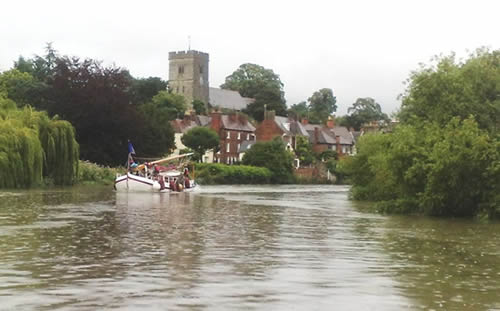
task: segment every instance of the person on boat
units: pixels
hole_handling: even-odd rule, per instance
[[[170,179],[169,186],[169,187],[171,191],[175,191],[175,183],[173,179]]]
[[[153,166],[153,177],[156,179],[159,173],[159,169],[155,163]]]
[[[160,175],[158,181],[160,185],[160,191],[165,189],[166,188],[165,185],[164,178],[161,176]]]

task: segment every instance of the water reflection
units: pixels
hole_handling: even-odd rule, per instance
[[[391,217],[387,223],[384,241],[384,249],[391,255],[391,259],[394,263],[394,274],[401,282],[402,286],[411,298],[415,299],[424,309],[467,310],[487,310],[500,309],[500,299],[498,295],[500,288],[500,224],[485,224],[469,220],[397,217]]]
[[[257,309],[288,310],[292,309],[345,310],[373,309],[396,310],[411,308],[481,309],[499,307],[493,292],[500,287],[498,279],[499,239],[499,226],[463,223],[454,227],[452,222],[438,223],[434,220],[384,216],[362,213],[347,198],[348,188],[335,186],[225,187],[204,187],[202,193],[170,195],[113,193],[108,189],[86,188],[55,191],[0,193],[0,277],[0,300],[6,309],[87,310],[116,308],[150,310],[179,309],[193,310],[210,309]]]

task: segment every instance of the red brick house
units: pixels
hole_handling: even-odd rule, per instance
[[[355,141],[353,135],[346,127],[336,126],[333,118],[329,117],[327,121],[326,126],[318,124],[309,124],[306,118],[302,120],[302,124],[309,134],[309,140],[313,146],[313,150],[318,154],[327,150],[335,150],[339,156],[343,156],[353,154]]]
[[[219,112],[213,112],[211,115],[211,120],[210,127],[218,133],[220,138],[220,150],[214,156],[214,162],[232,164],[239,161],[239,152],[241,145],[244,141],[255,141],[255,128],[248,120],[246,116],[236,113],[227,115],[223,115]]]
[[[294,120],[286,117],[276,116],[274,111],[267,111],[265,114],[265,119],[260,123],[255,131],[257,141],[269,141],[276,137],[281,137],[284,142],[286,143],[289,148],[295,149],[296,145],[296,136],[303,136],[307,137],[310,135],[308,133],[301,123]]]

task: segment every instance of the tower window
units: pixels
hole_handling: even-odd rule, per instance
[[[184,65],[180,65],[178,68],[178,74],[183,74],[184,72]]]
[[[185,86],[182,86],[182,92],[185,93]]]
[[[202,74],[203,74],[203,65],[200,65],[199,68],[199,73]]]

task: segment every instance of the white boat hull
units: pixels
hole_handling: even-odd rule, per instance
[[[171,191],[168,187],[169,187],[168,183],[164,184],[166,188],[162,189],[160,184],[158,181],[128,173],[126,175],[120,176],[115,179],[115,187],[116,191],[121,192],[170,192],[175,193],[175,191]],[[198,190],[199,186],[193,181],[192,182],[193,186],[189,188],[183,189],[183,192],[192,192]]]

